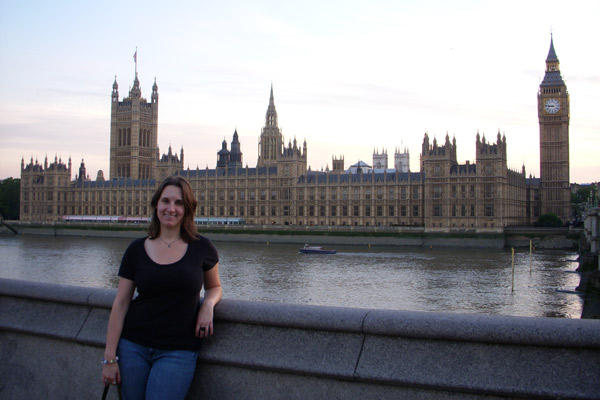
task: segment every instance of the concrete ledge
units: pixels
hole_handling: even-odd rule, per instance
[[[200,352],[199,366],[188,399],[358,398],[470,399],[491,398],[600,398],[600,321],[490,316],[323,307],[223,300],[215,310],[215,335],[206,341]],[[0,376],[11,377],[17,372],[35,385],[24,384],[21,378],[7,379],[0,383],[0,398],[69,398],[73,392],[73,382],[77,381],[79,399],[98,397],[101,389],[98,361],[101,357],[108,315],[115,291],[0,279],[0,339],[3,361],[0,365]]]
[[[476,314],[465,314],[403,311],[373,310],[366,317],[364,325],[364,332],[368,334],[399,336],[410,338],[424,338],[434,340],[449,340],[503,344],[517,344],[543,346],[600,348],[600,334],[597,330],[600,325],[600,321],[590,320],[501,316],[492,316]]]
[[[219,316],[219,320],[249,324],[277,326],[294,328],[317,329],[358,333],[362,332],[363,321],[369,310],[338,307],[328,307],[259,302],[251,302],[225,299],[219,304],[217,312]]]
[[[535,346],[502,345],[440,340],[436,341],[367,335],[357,373],[360,378],[373,382],[429,388],[436,388],[468,393],[491,394],[501,396],[514,396],[528,398],[543,397],[576,398],[584,394],[598,396],[598,387],[597,378],[593,374],[598,372],[597,366],[589,370],[586,366],[597,364],[598,351],[583,352],[557,348],[551,349]]]

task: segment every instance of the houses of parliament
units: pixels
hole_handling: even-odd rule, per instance
[[[307,165],[307,143],[284,142],[279,125],[272,86],[263,129],[260,134],[258,159],[255,167],[244,167],[242,149],[236,130],[229,146],[225,140],[217,153],[217,163],[214,169],[184,169],[184,150],[174,153],[170,146],[166,154],[160,155],[158,147],[158,87],[155,80],[149,101],[143,98],[137,74],[127,97],[120,99],[116,77],[111,96],[110,159],[108,178],[99,170],[95,180],[89,178],[83,159],[77,171],[73,171],[71,160],[21,161],[20,220],[35,222],[57,222],[78,217],[100,220],[117,217],[122,220],[134,220],[151,216],[150,199],[161,180],[170,175],[179,175],[188,179],[198,200],[196,219],[203,221],[236,221],[250,225],[389,226],[423,227],[426,231],[500,232],[508,226],[533,224],[541,214],[554,213],[564,222],[570,219],[569,166],[569,96],[559,68],[559,62],[551,39],[545,74],[538,91],[540,178],[526,177],[525,168],[515,172],[507,167],[507,138],[499,133],[493,139],[477,133],[475,162],[457,163],[457,142],[448,136],[439,141],[425,133],[421,147],[419,172],[411,172],[408,167],[408,151],[395,151],[393,168],[388,168],[388,152],[373,152],[373,166],[361,161],[346,168],[343,156],[332,158],[332,170],[314,171]]]

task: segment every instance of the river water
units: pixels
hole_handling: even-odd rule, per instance
[[[384,309],[475,313],[502,315],[580,318],[584,301],[572,292],[579,283],[579,275],[575,273],[577,253],[563,251],[535,251],[530,258],[528,250],[515,252],[515,291],[511,291],[512,271],[510,250],[400,247],[337,246],[338,255],[307,255],[298,253],[298,245],[214,242],[220,254],[220,271],[225,297],[245,300]],[[7,278],[105,288],[116,287],[118,269],[122,255],[131,239],[35,236],[0,236],[0,278]]]

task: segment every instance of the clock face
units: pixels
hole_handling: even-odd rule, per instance
[[[559,100],[554,98],[551,98],[545,101],[544,107],[545,111],[550,114],[554,114],[558,112],[560,109],[560,104]]]

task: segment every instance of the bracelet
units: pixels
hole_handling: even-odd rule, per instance
[[[101,365],[107,365],[116,364],[118,362],[119,358],[117,355],[115,358],[110,360],[102,359],[100,362]]]

